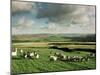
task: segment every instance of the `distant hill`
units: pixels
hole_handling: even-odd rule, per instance
[[[77,41],[82,42],[95,42],[96,40],[96,34],[25,34],[23,35],[12,35],[12,41],[15,42],[31,42],[29,41],[34,42],[42,42],[40,41],[44,42],[42,41],[47,42],[49,41],[50,42],[54,41],[53,42],[57,41],[56,42],[61,41],[65,42],[63,41],[75,41],[79,42]]]

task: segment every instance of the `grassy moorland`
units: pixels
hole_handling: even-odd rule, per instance
[[[60,61],[60,60],[53,62],[52,60],[51,63],[49,59],[48,55],[49,57],[51,50],[53,55],[56,52],[62,53],[68,56],[85,56],[89,53],[92,52],[96,52],[95,45],[96,47],[95,39],[92,35],[92,37],[88,36],[89,37],[85,36],[86,37],[82,38],[83,36],[74,37],[70,37],[66,36],[63,35],[63,39],[62,36],[54,35],[55,36],[41,35],[37,35],[39,36],[34,35],[34,38],[31,34],[30,39],[27,39],[29,38],[27,35],[27,38],[22,39],[24,37],[20,36],[21,37],[17,36],[18,37],[14,36],[12,42],[12,47],[19,48],[18,53],[19,54],[15,57],[12,57],[12,74],[25,73],[29,73],[46,72],[63,71],[69,71],[78,70],[82,70],[95,69],[96,67],[96,59],[95,57],[90,59],[89,61],[83,62],[70,62]],[[25,53],[26,52],[30,51],[32,52],[36,50],[39,50],[38,53],[40,56],[40,58],[38,59],[27,59],[29,58],[23,59],[25,58],[20,57],[20,53],[19,50],[22,49],[23,49]],[[57,48],[53,48],[54,45]],[[77,38],[76,40],[75,42],[75,38]],[[80,40],[78,39],[79,37],[80,39]],[[87,37],[88,39],[88,40],[86,39]],[[70,50],[72,51],[69,51]]]

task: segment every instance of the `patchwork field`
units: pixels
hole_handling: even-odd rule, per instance
[[[76,56],[74,55],[81,56],[85,56],[90,52],[84,51],[79,51],[75,50],[74,52],[74,50],[71,52],[67,52],[66,50],[66,52],[61,50],[49,48],[47,45],[47,44],[42,43],[34,44],[36,43],[31,44],[33,43],[24,44],[26,43],[22,44],[24,43],[17,44],[19,43],[15,44],[17,43],[13,44],[13,46],[24,50],[25,52],[29,51],[33,52],[31,51],[39,50],[40,58],[38,59],[24,59],[19,56],[20,55],[20,52],[18,52],[19,55],[16,57],[11,58],[13,59],[12,62],[12,72],[13,74],[20,73],[28,73],[41,72],[60,71],[67,71],[71,70],[70,71],[76,70],[80,70],[95,69],[96,67],[96,62],[95,58],[93,58],[86,62],[66,62],[60,61],[50,62],[48,55],[49,57],[51,50],[52,52],[52,54],[56,52],[62,53],[69,56]],[[86,47],[89,49],[91,48],[95,50],[95,45],[88,45],[90,47],[80,45],[84,48],[86,48]],[[78,47],[78,45],[74,46],[72,45],[67,45],[71,47],[71,46],[74,47]]]
[[[64,71],[70,71],[81,70],[85,70],[96,69],[96,57],[90,58],[89,61],[79,62],[71,62],[56,60],[58,61],[50,61],[49,56],[50,55],[54,55],[55,52],[62,53],[67,56],[81,56],[85,57],[86,56],[90,53],[93,52],[91,53],[96,53],[96,42],[92,41],[82,42],[84,41],[61,41],[63,42],[59,41],[60,42],[55,41],[51,42],[53,41],[47,41],[49,42],[45,41],[41,42],[31,41],[32,42],[19,41],[17,39],[17,42],[15,41],[12,42],[12,48],[18,48],[18,55],[14,57],[12,57],[12,74],[17,75],[15,74],[24,73],[30,73],[47,72]],[[24,52],[32,52],[38,50],[38,52],[37,52],[40,56],[40,58],[38,59],[34,59],[24,58],[19,55],[21,55],[20,53],[20,49],[23,49]],[[48,40],[47,36],[46,37]]]

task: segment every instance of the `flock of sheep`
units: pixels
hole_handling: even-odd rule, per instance
[[[55,52],[57,53],[53,53],[55,54],[53,55],[48,56],[50,57],[50,61],[57,61],[57,60],[69,62],[81,62],[88,61],[91,57],[95,57],[95,53],[89,53],[88,55],[84,56],[67,56],[62,53]]]
[[[69,62],[81,62],[88,61],[91,57],[95,57],[96,56],[95,53],[89,53],[88,55],[84,56],[67,56],[62,53],[56,52],[52,54],[51,55],[51,51],[49,57],[50,61],[57,61],[57,60]],[[40,55],[36,52],[38,51],[28,52],[24,52],[21,48],[20,51],[21,57],[26,58],[30,58],[28,59],[32,58],[33,59],[34,58],[39,59]],[[18,51],[17,53],[18,47],[17,49],[16,47],[14,52],[12,52],[12,56],[17,56]]]
[[[38,59],[39,57],[39,53],[38,55],[37,51],[31,52],[24,52],[21,48],[20,50],[20,56],[24,58],[34,58]],[[15,48],[15,49],[14,53],[12,50],[12,56],[17,56],[18,54],[18,48]]]

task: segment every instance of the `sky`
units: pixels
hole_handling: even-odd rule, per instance
[[[12,33],[13,35],[20,34],[45,34],[43,33],[50,34],[61,34],[66,33],[70,34],[74,33],[81,34],[94,34],[95,32],[95,6],[83,5],[66,4],[49,3],[37,2],[32,2],[16,1],[12,1],[12,7],[11,11],[12,17],[11,15],[12,19]]]

